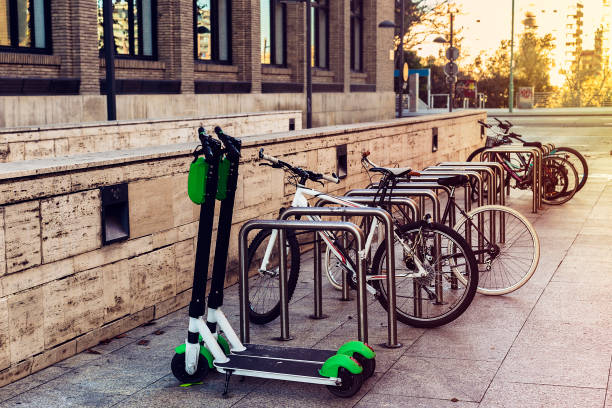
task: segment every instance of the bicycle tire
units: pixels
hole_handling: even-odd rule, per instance
[[[586,160],[582,154],[576,150],[572,148],[566,147],[558,147],[553,150],[555,155],[558,152],[563,152],[568,153],[568,157],[564,157],[575,167],[578,174],[579,180],[577,191],[580,191],[584,186],[588,178],[588,165]],[[576,165],[580,162],[580,166]]]
[[[477,292],[486,295],[502,295],[515,291],[521,287],[529,280],[536,270],[540,256],[540,242],[535,229],[528,219],[514,209],[499,205],[486,205],[474,209],[459,219],[453,228],[461,235],[466,237],[466,228],[468,220],[477,220],[479,215],[483,214],[484,226],[478,227],[477,222],[471,223],[470,232],[470,243],[475,255],[479,249],[478,238],[478,230],[491,242],[490,220],[493,216],[495,222],[495,237],[491,245],[487,248],[490,252],[483,255],[482,262],[477,254],[476,256],[479,267],[479,282]],[[504,221],[505,233],[503,241],[500,229],[502,217]],[[464,277],[458,274],[457,278],[464,281]],[[522,240],[523,245],[515,245]],[[488,264],[486,256],[490,257]]]
[[[488,147],[480,147],[472,152],[468,157],[466,161],[471,162],[474,158],[482,153]]]
[[[416,267],[399,242],[395,244],[400,246],[395,254],[396,261],[400,260],[402,264],[396,265],[396,311],[397,319],[401,322],[416,327],[429,328],[441,326],[454,320],[465,311],[473,299],[477,289],[478,281],[478,270],[474,255],[466,241],[455,231],[449,227],[436,223],[430,223],[426,221],[418,221],[400,227],[398,233],[413,245],[413,249],[423,260],[431,256],[426,253],[430,248],[432,255],[436,253],[435,245],[436,237],[447,238],[447,253],[440,253],[448,259],[453,258],[462,258],[466,260],[464,272],[454,271],[444,272],[443,267],[438,270],[434,266],[439,262],[421,261],[430,273],[427,277],[417,278],[404,277],[400,279],[397,275],[402,269],[414,271]],[[383,274],[386,255],[386,246],[383,241],[377,250],[373,260],[372,269],[374,274]],[[373,280],[373,285],[378,291],[378,299],[384,309],[388,311],[388,299],[385,280]],[[454,273],[463,273],[468,277],[462,291],[455,297],[453,304],[448,300],[450,295],[460,288],[452,288],[453,283],[461,283],[455,278]],[[438,301],[438,297],[434,300],[428,287],[439,277],[443,300],[442,305]],[[433,237],[433,246],[428,245],[429,235]],[[416,241],[423,242],[424,238],[426,245],[419,245]],[[428,309],[425,316],[423,312],[424,307]],[[439,247],[444,251],[444,242]],[[424,291],[426,299],[421,298]],[[414,311],[420,306],[421,311]],[[406,289],[408,296],[403,293]]]
[[[551,205],[559,205],[568,201],[574,196],[577,191],[576,187],[579,184],[577,172],[573,165],[565,159],[553,156],[543,158],[542,167],[543,172],[542,177],[542,202]]]
[[[342,290],[342,274],[344,273],[344,269],[341,264],[340,260],[333,254],[329,246],[326,246],[324,262],[325,274],[332,287],[337,290]],[[347,247],[348,251],[347,255],[351,257],[352,259],[357,260],[357,251],[353,235],[349,234]],[[356,289],[356,283],[350,278],[347,282],[351,288]],[[344,234],[340,234],[341,237]]]
[[[271,322],[280,315],[280,292],[278,284],[278,274],[264,275],[259,272],[259,267],[256,263],[251,271],[251,265],[254,259],[262,259],[254,256],[262,257],[268,242],[267,238],[271,235],[272,229],[265,229],[259,231],[249,246],[248,251],[247,269],[249,270],[249,319],[252,323],[261,325]],[[295,290],[299,276],[300,262],[300,251],[299,244],[295,235],[292,231],[286,234],[286,240],[289,251],[287,256],[288,278],[288,300],[290,300]],[[270,261],[274,268],[267,268],[278,271],[278,243],[275,244]],[[262,304],[257,299],[261,299],[266,303]]]

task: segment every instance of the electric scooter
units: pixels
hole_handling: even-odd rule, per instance
[[[348,341],[336,351],[251,344],[242,344],[222,310],[226,263],[237,180],[241,146],[241,141],[223,133],[222,129],[216,126],[215,131],[225,148],[220,150],[218,142],[206,134],[202,127],[198,132],[202,147],[194,152],[194,161],[190,167],[189,186],[189,197],[196,203],[201,205],[192,297],[189,307],[189,326],[186,342],[177,347],[171,365],[174,376],[182,383],[197,383],[202,381],[211,369],[226,375],[223,395],[227,394],[231,374],[327,385],[332,394],[342,397],[349,397],[358,392],[364,380],[372,375],[375,369],[375,353],[371,347],[359,341]],[[204,318],[205,296],[215,199],[221,200],[216,246],[206,320]]]

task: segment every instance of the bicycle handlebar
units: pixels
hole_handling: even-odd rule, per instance
[[[266,160],[273,163],[273,167],[284,168],[290,171],[299,177],[308,179],[312,181],[321,182],[319,181],[324,180],[338,184],[340,180],[335,173],[328,175],[317,173],[297,167],[292,166],[292,165],[277,158],[264,153],[264,148],[261,148],[258,155],[259,159]]]

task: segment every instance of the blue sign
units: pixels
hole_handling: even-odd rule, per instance
[[[430,74],[430,68],[425,68],[421,69],[410,69],[409,72],[410,76],[412,74],[419,74],[419,76],[428,77]]]

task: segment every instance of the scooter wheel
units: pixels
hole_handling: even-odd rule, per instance
[[[371,377],[374,373],[376,366],[376,359],[369,359],[364,357],[358,353],[354,353],[352,358],[356,359],[363,368],[363,373],[362,371],[363,379],[365,380]]]
[[[197,371],[193,374],[188,374],[185,370],[185,353],[180,354],[176,353],[173,358],[171,364],[171,369],[173,374],[182,384],[191,383],[201,382],[205,378],[209,371],[208,362],[200,353],[199,355]]]
[[[342,382],[340,386],[334,386],[328,385],[328,390],[334,395],[338,397],[347,398],[351,397],[357,393],[360,389],[363,382],[363,372],[358,374],[353,374],[341,366],[338,370],[338,375]]]

